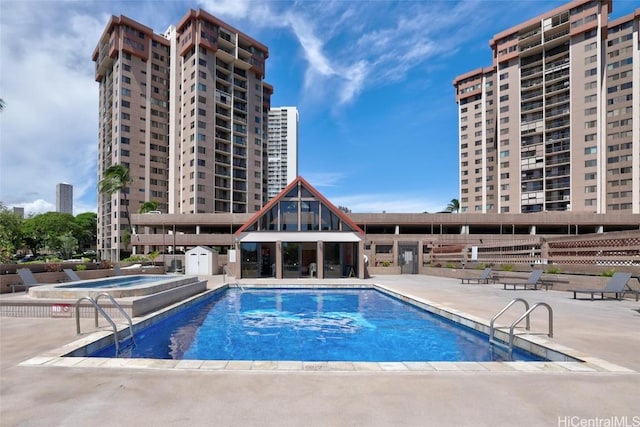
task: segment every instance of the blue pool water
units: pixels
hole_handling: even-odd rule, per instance
[[[126,350],[125,356],[140,358],[220,360],[291,360],[314,361],[477,361],[515,360],[540,360],[531,355],[515,351],[512,359],[488,344],[488,337],[372,289],[354,290],[248,290],[228,289],[136,333],[136,347]],[[112,357],[115,349],[111,346],[93,355],[99,357]]]
[[[143,284],[161,281],[162,280],[167,280],[167,276],[157,275],[130,275],[128,276],[121,276],[105,279],[90,280],[79,282],[75,282],[63,285],[56,286],[56,288],[71,288],[75,289],[79,288],[84,289],[91,288],[89,289],[114,288],[126,288]]]

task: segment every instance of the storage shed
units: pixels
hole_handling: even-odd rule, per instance
[[[218,270],[219,266],[218,261],[218,252],[208,247],[198,246],[187,251],[185,255],[185,275],[213,275],[218,274]]]

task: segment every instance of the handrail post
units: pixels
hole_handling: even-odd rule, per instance
[[[76,302],[76,318],[77,334],[80,334],[79,303],[84,300],[88,301],[95,307],[96,311],[100,311],[104,318],[109,322],[112,327],[113,331],[115,347],[116,351],[116,358],[119,353],[119,343],[117,331],[117,327],[115,323],[108,315],[97,303],[94,299],[88,296],[80,297]]]
[[[95,300],[97,304],[100,297],[102,296],[106,296],[111,302],[120,312],[125,318],[128,322],[129,323],[130,337],[135,346],[135,342],[133,332],[132,321],[131,317],[127,314],[119,303],[117,303],[113,296],[105,292],[96,296]]]
[[[492,318],[490,324],[489,341],[492,342],[494,341],[495,328],[494,327],[495,320],[508,310],[511,306],[517,302],[522,302],[525,306],[525,311],[528,312],[529,310],[529,304],[525,299],[521,298],[516,298],[510,302],[499,312]],[[528,331],[530,328],[530,320],[528,316],[525,318],[527,319],[526,328]]]
[[[548,311],[548,335],[551,339],[553,336],[553,311],[550,305],[544,302],[540,302],[533,305],[530,309],[511,324],[509,332],[509,353],[512,353],[514,337],[514,330],[518,323],[522,321],[526,316],[528,322],[530,313],[534,311],[537,307],[542,306],[546,307]]]

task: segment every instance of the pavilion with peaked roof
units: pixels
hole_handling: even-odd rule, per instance
[[[259,278],[274,277],[278,279],[299,278],[305,277],[323,279],[346,277],[364,278],[364,231],[343,212],[337,208],[305,180],[299,176],[235,232],[235,264],[236,278]]]

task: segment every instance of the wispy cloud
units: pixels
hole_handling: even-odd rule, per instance
[[[434,198],[425,198],[417,197],[415,193],[406,194],[393,192],[395,193],[378,193],[356,194],[350,194],[338,196],[328,196],[332,203],[337,206],[345,206],[355,213],[379,213],[383,212],[394,213],[410,213],[435,212],[442,211],[446,206],[448,202]]]
[[[245,20],[255,28],[289,30],[295,36],[306,64],[303,90],[306,97],[331,106],[350,104],[365,90],[375,86],[392,84],[403,79],[414,68],[428,63],[439,55],[450,55],[460,41],[474,37],[472,32],[467,30],[478,20],[474,12],[479,5],[479,1],[409,2],[385,1],[365,2],[330,1],[316,2],[274,2],[252,3],[250,8],[248,0],[206,0],[199,3],[213,13],[225,17]]]
[[[305,178],[309,183],[315,187],[319,188],[326,187],[334,187],[338,186],[343,183],[346,178],[346,174],[339,172],[324,172],[316,173],[313,172],[305,174]]]

